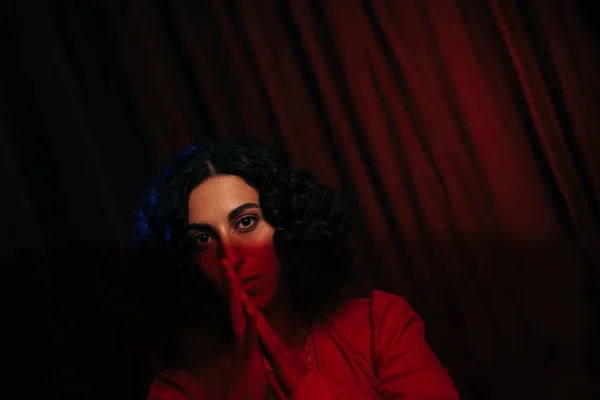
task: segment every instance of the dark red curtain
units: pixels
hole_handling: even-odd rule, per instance
[[[152,172],[172,155],[203,137],[249,136],[288,150],[298,165],[311,170],[359,212],[365,226],[350,249],[356,258],[357,278],[351,294],[361,295],[376,287],[405,296],[425,320],[429,342],[452,375],[464,399],[584,399],[598,397],[598,289],[597,239],[600,228],[600,83],[596,19],[584,2],[475,0],[321,1],[103,1],[69,2],[11,1],[3,4],[0,169],[2,173],[3,244],[9,310],[7,346],[15,391],[22,398],[143,398],[152,373],[133,289],[134,280],[124,247],[134,205]]]

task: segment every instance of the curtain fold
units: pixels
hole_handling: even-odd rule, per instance
[[[57,2],[36,1],[5,4],[1,32],[6,55],[2,68],[0,163],[6,182],[1,200],[6,216],[2,232],[16,314],[29,331],[25,353],[15,353],[27,371],[27,357],[37,360],[34,377],[53,367],[54,373],[43,381],[50,392],[78,399],[143,395],[151,373],[144,334],[138,324],[134,285],[123,248],[142,187],[156,168],[180,150],[204,138],[248,136],[287,150],[296,164],[311,171],[361,217],[362,226],[349,249],[356,261],[357,275],[350,294],[363,295],[375,287],[405,296],[426,322],[428,340],[451,373],[464,399],[592,398],[597,374],[598,246],[600,223],[599,48],[593,20],[583,2],[474,0],[340,1],[237,1]],[[23,305],[22,293],[29,293],[39,307]]]

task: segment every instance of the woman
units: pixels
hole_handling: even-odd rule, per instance
[[[146,193],[137,214],[137,222],[131,244],[142,257],[145,296],[153,325],[152,330],[160,340],[161,358],[166,364],[152,383],[147,399],[266,399],[457,399],[458,395],[449,376],[425,342],[421,320],[403,298],[375,290],[369,298],[344,302],[340,301],[340,287],[353,276],[343,249],[352,226],[346,214],[336,210],[332,192],[316,183],[308,173],[294,169],[284,156],[252,142],[240,140],[222,140],[201,148],[193,147],[180,155],[163,171]]]

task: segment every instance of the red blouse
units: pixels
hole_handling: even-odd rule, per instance
[[[372,400],[376,399],[387,400],[397,399],[414,400],[455,400],[459,398],[453,383],[446,370],[440,363],[424,339],[424,327],[420,318],[403,298],[381,291],[373,291],[368,299],[361,299],[348,302],[320,323],[313,325],[312,332],[302,355],[304,361],[309,363],[311,368],[308,375],[291,398],[295,400]],[[177,400],[190,399],[203,400],[208,398],[200,386],[199,381],[186,372],[169,370],[158,373],[150,389],[147,400]],[[278,398],[277,393],[271,393],[269,398]]]

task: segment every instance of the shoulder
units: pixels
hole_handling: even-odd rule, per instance
[[[202,393],[198,387],[198,383],[192,379],[188,371],[174,368],[172,369],[166,369],[161,371],[156,374],[152,382],[147,396],[147,400],[186,400],[199,397]]]
[[[406,300],[400,296],[383,291],[376,290],[371,292],[368,297],[351,300],[344,303],[336,309],[336,311],[328,315],[327,319],[330,327],[348,342],[354,346],[370,353],[380,347],[384,347],[393,340],[396,335],[414,322],[419,324],[421,320]]]
[[[152,381],[146,400],[184,400],[186,394],[179,384],[171,371],[167,370],[157,373]]]
[[[348,301],[342,304],[330,317],[337,322],[344,322],[352,324],[358,323],[363,324],[368,323],[375,326],[379,323],[386,322],[383,320],[392,317],[397,322],[399,318],[403,319],[406,318],[410,319],[417,315],[406,300],[400,296],[379,290],[373,290],[368,297]]]
[[[403,297],[382,291],[373,291],[369,298],[369,314],[373,327],[383,328],[390,325],[399,326],[405,325],[414,322],[420,322],[420,318],[408,302]]]

